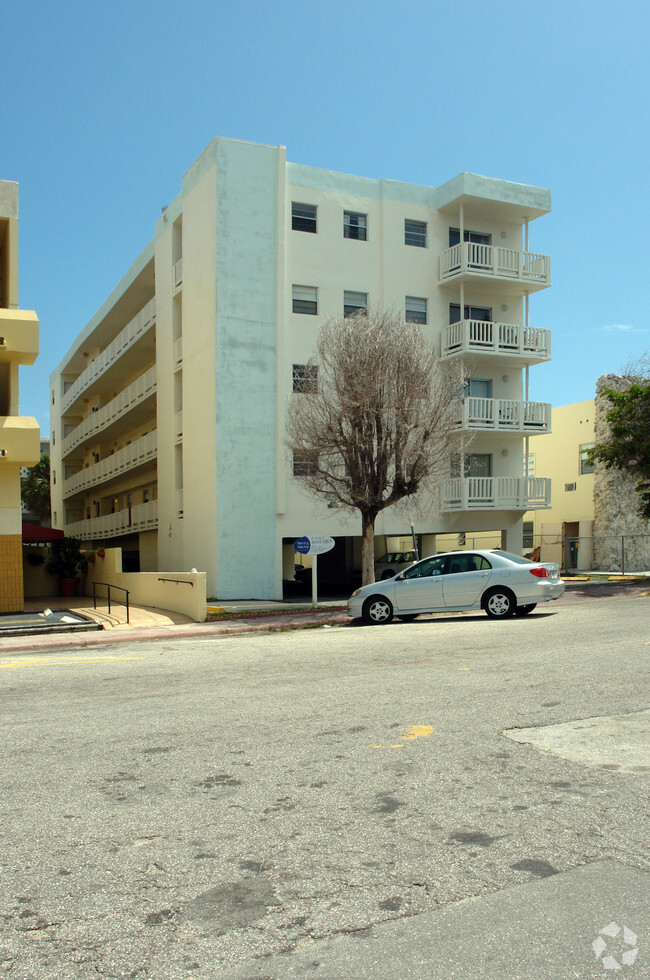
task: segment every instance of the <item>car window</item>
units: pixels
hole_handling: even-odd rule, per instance
[[[454,574],[477,571],[491,568],[490,563],[482,556],[468,553],[466,554],[457,554],[450,556],[448,565],[446,569],[446,574]]]
[[[422,561],[406,570],[403,574],[405,579],[419,578],[442,574],[447,560],[447,556],[442,556],[422,560]]]

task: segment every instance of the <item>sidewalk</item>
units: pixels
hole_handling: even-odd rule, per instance
[[[344,602],[320,603],[316,610],[307,603],[291,603],[255,600],[209,604],[207,612],[221,610],[223,614],[203,623],[196,623],[181,614],[149,607],[129,606],[129,624],[126,624],[126,611],[124,607],[113,607],[109,616],[106,608],[94,609],[88,597],[81,596],[75,599],[49,597],[27,600],[25,604],[25,612],[41,612],[46,608],[53,610],[65,610],[101,624],[103,628],[95,632],[44,634],[0,637],[0,656],[10,652],[29,652],[53,649],[88,648],[120,643],[193,637],[203,637],[254,632],[266,632],[331,625],[349,622]]]

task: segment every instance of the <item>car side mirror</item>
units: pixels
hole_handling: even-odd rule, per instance
[[[405,578],[403,573],[400,573],[395,577],[397,581],[403,581],[404,579]]]

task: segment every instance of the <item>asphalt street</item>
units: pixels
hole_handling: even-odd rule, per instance
[[[85,980],[92,977],[180,978],[401,977],[577,978],[607,976],[619,969],[631,980],[650,976],[647,717],[648,595],[556,603],[520,620],[490,621],[481,613],[378,627],[356,624],[286,632],[119,644],[101,648],[0,655],[2,749],[0,847],[0,971],[19,980]]]

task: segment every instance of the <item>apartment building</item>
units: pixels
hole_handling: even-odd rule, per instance
[[[33,365],[38,353],[38,318],[33,311],[20,310],[18,302],[18,184],[10,181],[0,181],[0,612],[23,611],[23,588],[22,535],[20,481],[21,467],[33,465],[39,460],[40,432],[36,419],[19,416],[19,365]]]
[[[360,519],[304,496],[283,442],[286,406],[292,391],[300,392],[322,319],[373,304],[399,310],[422,327],[445,361],[467,363],[467,393],[458,410],[457,428],[473,436],[466,455],[417,523],[425,554],[436,550],[436,533],[497,530],[510,550],[520,550],[523,513],[550,505],[549,479],[525,476],[523,462],[529,435],[550,431],[550,405],[529,400],[529,368],[550,358],[550,331],[529,323],[529,296],[550,285],[550,257],[529,249],[529,223],[551,210],[549,190],[465,173],[437,188],[347,175],[286,162],[286,149],[216,138],[184,176],[181,192],[156,221],[152,239],[51,375],[52,424],[53,524],[93,545],[121,545],[127,567],[163,571],[205,569],[209,596],[280,598],[284,580],[293,578],[293,541],[304,534],[330,534],[336,541],[329,569],[343,578],[358,567]],[[408,531],[406,518],[390,508],[377,519],[376,536],[400,536]]]

